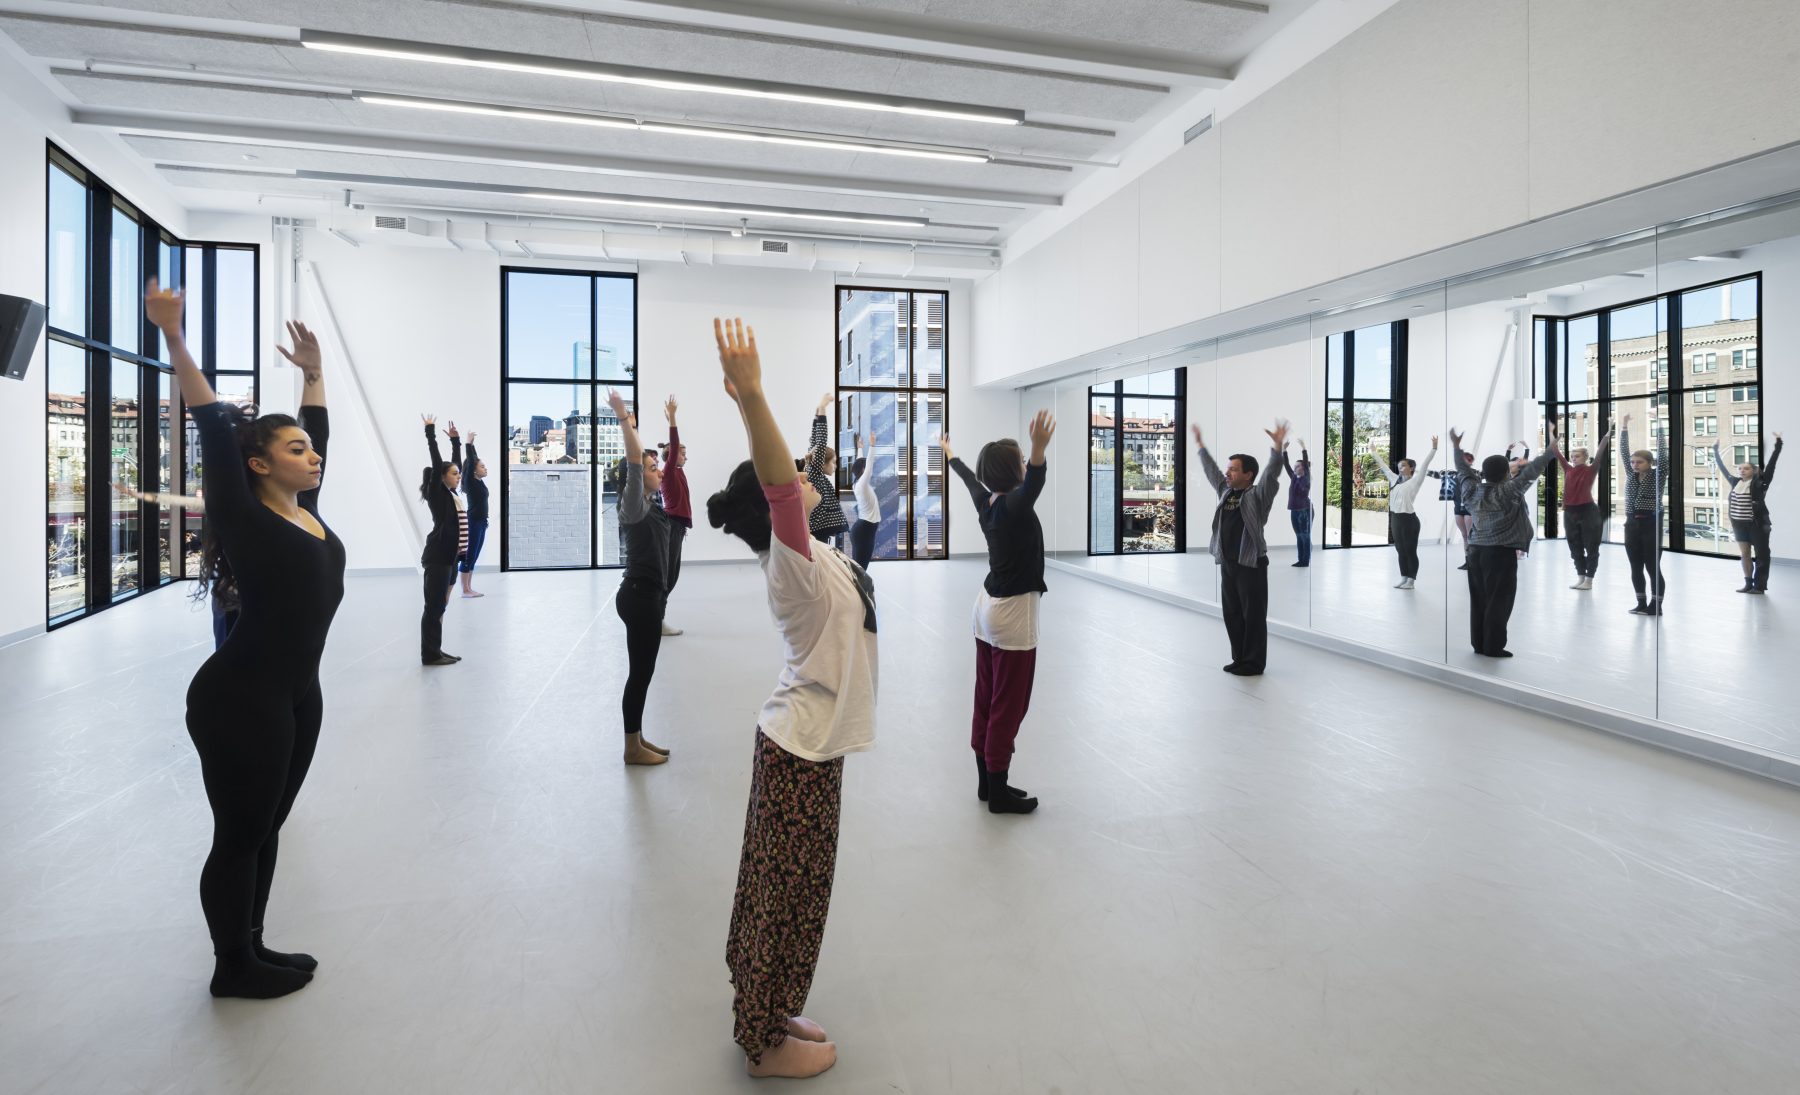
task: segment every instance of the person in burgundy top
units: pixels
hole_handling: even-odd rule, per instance
[[[667,592],[671,593],[679,579],[682,549],[686,533],[692,526],[691,498],[684,469],[686,457],[685,447],[680,441],[677,424],[678,401],[671,395],[665,403],[665,415],[669,429],[669,441],[661,447],[663,471],[661,487],[663,510],[670,520],[668,558],[666,570]],[[683,631],[664,621],[661,632],[666,636],[680,635]]]
[[[1291,462],[1285,445],[1282,454],[1282,463],[1290,479],[1287,506],[1296,540],[1298,559],[1292,567],[1310,567],[1311,539],[1314,511],[1310,497],[1311,475],[1310,459],[1305,441],[1300,440],[1301,458],[1297,464]]]
[[[1567,542],[1577,573],[1577,582],[1570,588],[1590,591],[1597,570],[1604,534],[1605,514],[1599,506],[1595,493],[1599,466],[1592,462],[1588,448],[1577,447],[1567,456],[1562,456],[1562,440],[1556,426],[1552,423],[1551,431],[1564,477],[1562,498]],[[1609,428],[1596,445],[1598,451],[1605,452],[1611,435]]]

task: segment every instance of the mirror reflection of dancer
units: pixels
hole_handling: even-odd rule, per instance
[[[692,525],[691,499],[685,466],[687,456],[685,444],[681,442],[677,424],[678,403],[672,394],[664,404],[665,416],[669,431],[669,441],[662,446],[662,508],[670,520],[667,574],[667,589],[671,595],[679,579],[685,538]],[[661,628],[663,636],[679,636],[683,630],[669,625],[665,619]]]
[[[1252,676],[1265,672],[1267,651],[1268,558],[1264,531],[1279,487],[1280,467],[1278,463],[1290,424],[1278,419],[1273,430],[1265,431],[1273,443],[1267,464],[1258,480],[1259,461],[1246,454],[1233,454],[1222,472],[1206,447],[1198,423],[1191,428],[1206,477],[1221,499],[1214,514],[1210,552],[1221,569],[1222,611],[1233,658],[1222,670],[1235,675]]]
[[[1668,470],[1668,450],[1666,440],[1660,440],[1656,454],[1646,450],[1631,451],[1628,432],[1633,415],[1622,415],[1620,431],[1620,454],[1626,468],[1623,488],[1625,516],[1624,542],[1638,604],[1631,611],[1634,615],[1661,616],[1665,590],[1665,581],[1660,559],[1659,542],[1662,525],[1662,493]]]
[[[434,522],[421,553],[423,609],[421,619],[421,663],[430,667],[454,665],[462,659],[442,650],[442,622],[456,578],[458,561],[466,551],[468,536],[466,503],[459,491],[462,470],[454,463],[443,459],[437,442],[434,415],[421,415],[431,463],[422,470],[420,497],[427,504]],[[453,422],[447,427],[453,440],[457,437]]]
[[[1556,424],[1550,426],[1552,442],[1558,453],[1558,460],[1564,475],[1562,498],[1566,539],[1577,574],[1577,582],[1570,588],[1578,590],[1591,590],[1598,566],[1606,516],[1596,501],[1594,493],[1599,467],[1586,447],[1576,447],[1565,457],[1562,453],[1562,439]],[[1610,439],[1610,430],[1597,441],[1596,450],[1604,454]]]
[[[1459,469],[1474,462],[1473,453],[1457,449],[1453,453],[1453,467],[1447,470],[1427,472],[1428,477],[1440,480],[1439,500],[1452,502],[1454,523],[1458,530],[1464,548],[1465,558],[1458,570],[1465,571],[1469,570],[1470,535],[1473,524],[1473,516],[1463,502],[1459,487]]]
[[[802,1014],[811,988],[829,909],[839,831],[844,756],[874,745],[878,658],[873,583],[841,552],[810,540],[807,508],[829,504],[799,475],[762,389],[762,370],[752,328],[714,321],[725,390],[736,404],[747,433],[751,456],[707,502],[708,521],[751,546],[765,575],[770,610],[787,650],[775,691],[760,710],[742,852],[726,951],[734,992],[734,1034],[751,1076],[805,1078],[832,1068],[837,1052],[821,1027]]]
[[[1298,464],[1291,463],[1285,444],[1282,453],[1282,465],[1290,479],[1287,506],[1296,540],[1298,559],[1291,567],[1309,568],[1312,549],[1311,537],[1314,518],[1314,508],[1310,497],[1311,477],[1311,465],[1306,443],[1302,438],[1299,442],[1302,457]]]
[[[976,647],[976,681],[970,740],[978,764],[978,800],[986,800],[990,814],[1028,814],[1037,808],[1038,800],[1010,784],[1010,765],[1017,735],[1028,708],[1034,683],[1040,600],[1044,591],[1044,537],[1034,506],[1047,480],[1046,450],[1057,425],[1050,412],[1041,409],[1028,425],[1032,449],[1028,462],[1017,441],[1008,437],[982,446],[974,472],[954,455],[949,437],[940,438],[946,462],[968,489],[987,543],[989,570],[975,604],[973,625]]]
[[[608,402],[622,428],[624,451],[636,458],[628,462],[619,496],[619,515],[625,542],[625,569],[615,599],[615,609],[626,629],[628,672],[621,699],[625,765],[655,766],[667,762],[669,751],[642,738],[643,712],[659,654],[667,603],[671,529],[673,522],[653,498],[664,482],[653,455],[641,447],[633,414],[618,391],[608,389]]]
[[[469,432],[466,447],[453,429],[448,432],[452,446],[452,461],[460,470],[460,487],[466,501],[467,542],[458,564],[463,598],[479,598],[485,595],[474,590],[472,583],[474,570],[484,543],[489,519],[489,490],[484,481],[488,473],[487,467],[476,453],[474,431]]]
[[[1754,463],[1746,461],[1738,464],[1738,475],[1733,475],[1724,463],[1719,442],[1715,442],[1713,455],[1720,472],[1731,486],[1728,513],[1739,550],[1745,582],[1737,592],[1760,595],[1766,593],[1771,562],[1771,539],[1772,521],[1766,502],[1766,496],[1783,444],[1781,432],[1775,432],[1775,445],[1768,459],[1759,471]]]
[[[196,673],[187,694],[187,728],[197,750],[214,826],[212,845],[200,878],[201,901],[216,954],[210,992],[217,997],[275,998],[296,991],[310,982],[318,962],[307,954],[274,952],[263,944],[263,926],[278,854],[279,836],[314,756],[323,716],[318,664],[332,619],[343,595],[344,546],[319,517],[317,504],[324,468],[325,396],[316,340],[300,324],[289,324],[295,351],[281,351],[305,372],[303,403],[319,432],[319,448],[294,419],[278,413],[253,417],[219,400],[185,346],[182,330],[183,294],[161,290],[153,279],[145,298],[145,317],[162,331],[184,400],[200,437],[206,521],[199,585],[230,581],[241,611],[236,626]]]
[[[1477,654],[1495,658],[1513,657],[1506,647],[1508,626],[1516,597],[1519,555],[1530,545],[1535,532],[1526,495],[1554,456],[1554,447],[1516,469],[1507,456],[1493,455],[1484,459],[1478,476],[1462,445],[1462,433],[1451,431],[1452,450],[1459,454],[1459,495],[1475,517],[1470,536],[1469,573],[1471,646]]]
[[[849,527],[839,500],[836,482],[838,463],[837,451],[828,443],[827,410],[832,406],[833,394],[827,391],[820,399],[813,419],[808,449],[804,461],[806,476],[823,501],[808,514],[809,527],[815,539],[836,546]]]
[[[1438,450],[1438,438],[1433,435],[1431,448],[1422,465],[1410,459],[1400,459],[1396,469],[1389,469],[1384,462],[1379,465],[1389,484],[1388,504],[1392,536],[1399,560],[1401,580],[1394,588],[1405,590],[1414,590],[1419,567],[1418,545],[1421,525],[1415,509],[1416,499]]]
[[[877,534],[882,517],[879,497],[873,483],[874,461],[874,431],[871,425],[865,449],[861,435],[855,437],[856,454],[851,467],[853,479],[853,495],[856,503],[857,521],[851,526],[849,538],[852,557],[865,571],[871,562]]]

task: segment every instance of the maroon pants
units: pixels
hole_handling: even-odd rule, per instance
[[[1008,772],[1017,734],[1028,707],[1034,681],[1036,650],[1002,650],[976,638],[977,668],[971,747],[981,757],[990,772]]]

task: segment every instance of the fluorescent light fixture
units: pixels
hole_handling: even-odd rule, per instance
[[[369,104],[616,129],[627,129],[687,136],[694,136],[835,150],[972,163],[989,163],[992,157],[980,153],[910,147],[795,135],[736,130],[679,123],[641,122],[633,119],[564,111],[404,96],[358,91],[352,94],[357,101]]]
[[[302,47],[331,52],[654,87],[670,90],[720,94],[1001,125],[1023,125],[1024,112],[947,102],[815,89],[800,85],[736,79],[580,61],[363,36],[301,30]]]
[[[485,104],[386,95],[354,91],[353,96],[357,101],[370,104],[528,120],[587,125],[591,127],[634,130],[639,128],[635,120],[569,112],[558,112]]]
[[[929,226],[929,221],[921,218],[904,218],[867,214],[816,212],[662,199],[564,193],[541,191],[523,191],[516,196],[527,198],[640,208],[663,209],[692,213],[703,213],[747,217],[767,217],[799,220],[852,223],[883,226],[920,228]]]

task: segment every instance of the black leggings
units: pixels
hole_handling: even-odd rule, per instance
[[[423,568],[421,635],[421,662],[431,662],[442,655],[442,623],[451,590],[456,581],[457,563],[453,560],[447,563],[428,563]]]
[[[292,696],[273,697],[264,683],[220,668],[218,673],[203,669],[189,689],[187,728],[201,760],[203,781],[214,822],[213,842],[200,877],[200,901],[217,954],[247,951],[254,930],[262,928],[276,864],[279,832],[291,809],[313,759],[322,720],[322,694],[316,677]]]
[[[1624,544],[1630,566],[1633,587],[1641,604],[1646,601],[1647,572],[1654,575],[1654,598],[1661,602],[1665,591],[1657,541],[1660,522],[1654,515],[1632,513],[1625,521]]]
[[[653,580],[627,578],[621,584],[615,600],[617,613],[625,625],[628,660],[628,675],[622,698],[623,725],[625,734],[642,732],[642,717],[660,648],[667,595]]]
[[[866,570],[871,561],[879,525],[875,522],[859,519],[850,529],[849,537],[852,558],[858,565]]]
[[[1413,513],[1390,513],[1391,532],[1399,558],[1400,573],[1403,578],[1416,579],[1419,571],[1418,545],[1421,525],[1420,519]]]
[[[667,571],[667,591],[671,594],[679,580],[683,548],[687,527],[677,521],[671,521],[669,527]]]

